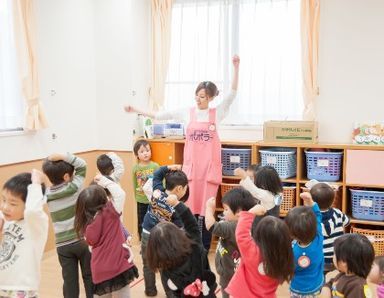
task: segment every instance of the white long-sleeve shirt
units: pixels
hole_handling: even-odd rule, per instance
[[[5,221],[3,229],[3,238],[0,247],[0,290],[38,291],[40,280],[40,266],[48,234],[48,217],[42,208],[45,202],[40,184],[32,184],[28,186],[28,193],[24,213],[24,219],[17,221]]]
[[[124,164],[122,160],[117,154],[113,152],[110,152],[106,154],[112,161],[112,166],[113,164],[114,169],[113,173],[110,175],[113,180],[118,183],[119,183],[125,171]]]
[[[247,176],[246,178],[240,181],[240,185],[250,192],[252,196],[260,200],[260,204],[268,210],[269,210],[275,207],[275,195],[271,192],[270,191],[259,188],[251,181],[250,177]]]
[[[180,121],[187,125],[190,121],[190,108],[177,109],[179,110],[159,112],[155,114],[155,120],[169,120],[171,119],[176,121]],[[237,92],[236,90],[231,90],[229,94],[224,98],[223,102],[219,104],[216,108],[216,124],[218,124],[227,116],[230,105],[232,104],[236,96]],[[208,122],[209,118],[209,109],[204,110],[196,109],[196,118],[198,122]]]
[[[109,179],[104,176],[101,176],[97,184],[104,188],[109,189],[107,190],[111,193],[112,199],[112,203],[117,212],[123,214],[124,207],[126,194],[119,184]],[[121,220],[123,220],[123,216],[120,216]]]

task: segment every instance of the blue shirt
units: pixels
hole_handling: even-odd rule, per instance
[[[323,271],[324,267],[323,241],[322,228],[321,224],[322,222],[322,216],[317,203],[314,203],[313,207],[312,207],[317,219],[317,232],[315,237],[309,245],[305,247],[300,246],[297,241],[293,241],[293,248],[295,267],[294,275],[290,286],[290,290],[295,293],[302,294],[312,294],[320,291],[323,285],[324,281]]]

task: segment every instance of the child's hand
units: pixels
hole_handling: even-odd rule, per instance
[[[206,204],[206,208],[211,210],[214,211],[215,211],[216,207],[216,199],[215,197],[211,197],[211,198],[207,200]]]
[[[169,165],[167,166],[169,170],[174,171],[178,171],[182,169],[182,165],[176,164],[174,165]]]
[[[33,184],[40,184],[40,185],[44,182],[45,178],[44,174],[41,172],[35,169],[33,169],[31,173],[31,179]]]
[[[300,194],[300,198],[302,198],[304,202],[305,207],[306,206],[311,206],[309,207],[313,206],[314,202],[313,202],[311,194],[308,192],[304,192]]]
[[[176,195],[172,194],[170,194],[166,199],[167,204],[174,207],[179,204],[179,201]]]
[[[259,205],[256,205],[250,209],[249,209],[248,213],[249,212],[255,215],[256,216],[260,216],[264,215],[267,211],[267,210],[264,206],[257,204]]]
[[[94,179],[93,179],[95,183],[99,183],[99,182],[102,178],[103,176],[100,174],[96,174],[98,175],[95,175]]]
[[[135,113],[136,112],[133,106],[129,105],[125,106],[124,105],[124,110],[128,113]]]
[[[240,59],[238,55],[234,55],[232,58],[232,62],[234,67],[237,68],[239,67]]]
[[[247,174],[245,170],[241,168],[236,168],[234,171],[234,175],[236,176],[240,176],[242,178],[240,179],[245,179],[247,176]]]
[[[48,160],[53,161],[60,161],[65,159],[65,156],[62,154],[54,153],[56,154],[53,154],[49,156],[48,155]]]

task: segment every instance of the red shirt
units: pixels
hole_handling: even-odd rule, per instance
[[[88,243],[92,247],[91,260],[92,281],[96,284],[111,279],[126,271],[133,266],[133,263],[128,263],[129,253],[127,249],[122,246],[125,242],[125,238],[121,227],[120,214],[115,209],[111,202],[108,202],[105,206],[96,216],[93,222],[86,227],[85,236]]]
[[[240,266],[235,273],[225,291],[235,298],[239,297],[256,298],[275,298],[278,285],[278,281],[269,277],[264,274],[261,252],[251,235],[251,229],[254,218],[253,214],[245,211],[241,211],[236,231],[236,239],[241,256]]]

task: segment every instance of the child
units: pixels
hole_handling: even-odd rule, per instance
[[[57,252],[60,264],[62,268],[62,275],[64,280],[63,291],[64,298],[74,298],[79,297],[79,288],[78,265],[80,263],[84,286],[87,298],[93,297],[92,286],[93,288],[90,266],[90,260],[91,256],[86,242],[82,239],[78,238],[74,229],[75,209],[76,202],[84,181],[86,173],[86,164],[84,160],[69,153],[66,155],[58,154],[54,154],[48,157],[43,163],[42,167],[44,172],[48,177],[52,185],[47,191],[47,200],[49,209],[54,227]]]
[[[292,245],[294,254],[295,270],[293,278],[290,285],[291,297],[315,297],[319,294],[324,281],[323,268],[324,270],[323,238],[321,224],[321,213],[318,204],[313,201],[310,193],[306,192],[299,195],[304,201],[305,206],[295,207],[289,211],[285,220],[290,231],[291,236],[294,240]]]
[[[279,217],[280,213],[280,206],[282,199],[282,191],[283,193],[282,183],[279,176],[277,172],[273,167],[269,166],[265,166],[261,167],[256,167],[257,171],[248,170],[248,173],[253,173],[254,177],[254,181],[252,181],[247,172],[240,168],[235,169],[234,174],[241,177],[240,185],[249,191],[256,198],[260,201],[261,205],[267,209],[269,215]]]
[[[147,180],[153,177],[154,171],[159,168],[159,165],[151,160],[151,151],[150,144],[145,140],[138,140],[134,145],[133,150],[138,162],[132,169],[133,177],[133,182],[136,202],[137,202],[138,233],[140,240],[142,233],[142,226],[145,215],[147,211],[149,202],[146,196],[143,191],[143,187]]]
[[[368,277],[368,280],[372,283],[377,284],[376,293],[378,298],[384,298],[384,258],[383,256],[379,256],[375,258],[374,263]]]
[[[224,220],[219,222],[215,221],[216,198],[212,198],[208,200],[206,205],[205,222],[206,228],[214,235],[220,237],[216,251],[215,263],[217,272],[220,277],[220,284],[222,293],[222,297],[229,297],[229,295],[224,291],[232,277],[240,260],[240,255],[235,236],[235,232],[240,211],[247,211],[255,205],[256,205],[257,201],[248,191],[242,188],[235,188],[225,194],[221,201],[224,209]]]
[[[0,297],[4,297],[37,298],[40,279],[40,266],[48,234],[48,218],[43,209],[44,199],[43,195],[45,188],[42,182],[43,176],[40,172],[34,169],[31,173],[21,173],[9,179],[3,186],[3,195],[0,213],[3,213],[4,220],[2,234],[3,238],[0,247]]]
[[[349,218],[338,209],[336,208],[332,208],[333,200],[334,202],[335,193],[332,187],[326,183],[317,183],[310,188],[310,193],[312,197],[313,201],[317,203],[320,209],[322,217],[322,231],[324,239],[323,243],[324,261],[324,272],[325,274],[335,269],[333,262],[333,246],[335,239],[344,234],[344,227],[349,224]]]
[[[171,194],[176,195],[178,199],[185,201],[188,197],[188,179],[184,172],[181,171],[181,166],[179,165],[162,166],[154,172],[153,179],[153,193],[150,204],[144,218],[142,227],[141,248],[141,253],[143,261],[143,268],[145,287],[145,294],[148,296],[156,296],[157,294],[155,272],[149,268],[147,261],[147,256],[146,252],[147,248],[147,244],[151,230],[160,222],[167,221],[172,221],[181,228],[182,223],[178,218],[173,207],[168,205],[166,201],[166,197]],[[163,280],[163,286],[167,295],[171,295],[170,291],[166,284],[165,285]],[[166,188],[163,187],[163,178],[165,177]]]
[[[196,219],[188,207],[178,200],[177,196],[173,195],[169,195],[166,200],[167,204],[175,208],[184,225],[185,232],[172,223],[167,222],[163,222],[155,226],[152,230],[149,237],[147,249],[147,257],[149,266],[154,270],[161,270],[163,278],[173,293],[174,297],[216,297],[215,290],[217,286],[215,276],[210,270],[206,252],[201,239],[201,234]]]
[[[108,152],[110,153],[100,155],[97,160],[97,167],[99,171],[103,176],[107,176],[111,177],[114,182],[119,183],[121,178],[124,173],[125,169],[124,168],[124,164],[122,160],[117,154],[113,152]]]
[[[276,297],[276,292],[278,285],[291,279],[294,269],[292,248],[288,229],[285,223],[280,219],[273,216],[268,216],[260,217],[266,213],[266,209],[261,205],[256,205],[248,211],[241,211],[240,213],[236,231],[236,239],[241,255],[241,260],[240,265],[226,289],[230,296],[236,298],[250,297],[257,298],[269,298]]]
[[[138,271],[135,265],[129,260],[130,256],[130,250],[125,245],[126,240],[123,231],[120,219],[120,214],[114,205],[113,201],[108,200],[107,194],[103,188],[97,185],[92,185],[80,192],[76,205],[75,230],[79,237],[85,236],[85,239],[92,248],[91,268],[92,272],[92,279],[94,283],[94,293],[99,296],[106,297],[111,297],[112,293],[116,294],[120,297],[130,297],[129,283],[138,277]]]
[[[366,281],[367,277],[370,272],[374,259],[375,253],[372,245],[365,235],[355,234],[346,234],[336,239],[334,243],[335,256],[334,259],[335,266],[340,272],[336,277],[331,279],[324,287],[322,291],[323,298],[324,297],[369,298],[373,296],[369,287]]]

